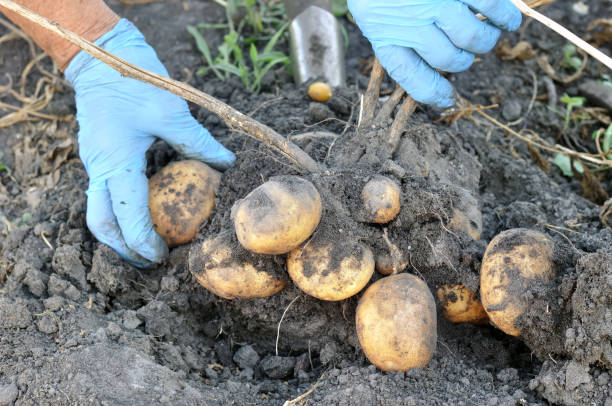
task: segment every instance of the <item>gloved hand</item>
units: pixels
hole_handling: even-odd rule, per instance
[[[521,15],[518,9],[508,0],[348,0],[348,7],[365,37],[369,39],[380,62],[392,78],[396,81],[417,101],[439,107],[449,107],[454,104],[455,95],[451,84],[434,69],[438,69],[448,72],[458,72],[466,69],[474,62],[474,53],[486,53],[492,49],[500,36],[500,29],[515,30],[521,25]],[[472,9],[488,18],[488,22],[479,21]]]
[[[115,70],[81,51],[70,63],[65,73],[67,80],[73,84],[76,93],[77,119],[79,123],[79,154],[89,176],[86,224],[97,239],[111,247],[132,264],[143,267],[160,262],[169,252],[165,242],[153,229],[148,206],[148,180],[145,175],[146,165],[145,153],[158,136],[187,157],[201,160],[219,169],[226,169],[234,162],[235,156],[214,139],[192,116],[184,100],[168,92],[136,80],[123,77]],[[114,28],[99,39],[96,44],[138,66],[164,76],[168,74],[155,52],[146,42],[142,34],[128,20],[121,20]]]

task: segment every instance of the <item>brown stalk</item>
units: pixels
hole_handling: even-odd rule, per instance
[[[23,7],[11,0],[0,0],[0,5],[52,32],[67,40],[89,54],[107,64],[125,76],[159,87],[209,110],[223,119],[228,126],[238,128],[274,149],[294,162],[301,168],[311,172],[320,171],[321,166],[297,146],[267,126],[243,114],[217,99],[182,82],[161,76],[138,67],[112,54],[48,19]]]
[[[375,109],[379,99],[379,95],[381,86],[385,71],[377,58],[375,58],[370,76],[370,80],[363,100],[362,112],[359,126],[361,127],[369,125],[374,116]]]

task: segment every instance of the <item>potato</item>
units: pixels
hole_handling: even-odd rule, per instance
[[[244,198],[236,202],[232,208],[231,214],[239,242],[247,249],[256,253],[277,255],[286,253],[297,247],[307,239],[316,228],[320,220],[322,212],[322,205],[319,193],[312,183],[298,176],[278,176],[271,179],[255,189]]]
[[[375,260],[375,269],[381,274],[387,276],[393,274],[393,262],[389,254],[377,254]]]
[[[437,328],[436,311],[434,299],[425,282],[412,275],[404,273],[382,278],[370,286],[360,299],[356,312],[356,327],[359,341],[367,358],[378,368],[384,371],[405,371],[412,368],[425,366],[430,360],[435,350],[437,341]]]
[[[394,219],[398,214],[400,210],[400,188],[395,182],[388,178],[383,176],[377,176],[368,181],[362,190],[362,198],[363,206],[366,218],[369,222],[382,224],[387,223]]]
[[[155,231],[164,238],[169,247],[174,247],[185,243],[194,238],[200,225],[209,218],[215,202],[215,192],[220,182],[220,174],[203,163],[195,160],[186,160],[169,164],[149,179],[149,207]]]
[[[478,202],[469,191],[461,188],[456,188],[457,198],[454,202],[454,207],[449,221],[446,226],[457,231],[460,231],[465,233],[475,240],[480,240],[482,231],[482,215],[478,206]]]
[[[489,318],[478,298],[473,292],[464,285],[460,284],[446,284],[439,287],[437,291],[437,296],[442,308],[444,317],[454,323],[468,322],[474,324],[489,324]]]
[[[290,277],[299,288],[306,293],[321,300],[335,301],[345,299],[354,295],[364,288],[373,275],[375,265],[372,251],[364,245],[356,241],[342,241],[324,242],[314,238],[290,252],[287,257],[287,267]]]
[[[500,329],[510,335],[518,336],[522,333],[515,327],[515,320],[529,307],[529,298],[526,292],[540,285],[549,283],[554,277],[553,260],[553,242],[548,237],[541,233],[525,229],[511,229],[501,233],[494,238],[488,246],[482,261],[480,286],[482,303],[492,322]]]
[[[308,88],[307,92],[310,97],[315,101],[320,102],[326,102],[330,99],[332,95],[332,91],[331,87],[327,84],[323,82],[316,82],[311,84]]]
[[[286,286],[286,282],[278,277],[274,273],[269,271],[270,268],[277,266],[271,257],[258,257],[242,248],[232,237],[232,232],[225,232],[207,240],[202,244],[191,247],[189,254],[189,267],[190,271],[200,284],[218,296],[228,299],[240,298],[245,299],[268,297],[277,293]]]

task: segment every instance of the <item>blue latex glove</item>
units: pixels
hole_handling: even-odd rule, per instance
[[[192,116],[184,100],[168,92],[138,81],[122,77],[118,72],[84,52],[80,52],[70,63],[65,73],[67,80],[73,84],[76,93],[77,119],[79,123],[79,154],[89,176],[86,224],[97,239],[111,247],[132,264],[143,268],[161,262],[169,252],[165,242],[153,229],[148,206],[148,180],[145,175],[146,165],[145,153],[158,136],[185,156],[203,161],[219,169],[225,169],[234,162],[235,156],[214,139]],[[155,53],[135,26],[126,20],[121,20],[114,28],[99,39],[96,44],[141,68],[166,76],[167,72]]]
[[[455,101],[455,94],[450,83],[434,69],[438,69],[448,72],[458,72],[466,69],[474,62],[474,53],[486,53],[492,49],[500,36],[500,29],[515,30],[521,25],[521,13],[509,0],[348,0],[348,7],[365,37],[369,39],[380,62],[392,78],[396,81],[417,101],[439,107],[451,107]],[[488,22],[479,21],[472,9],[488,18]]]

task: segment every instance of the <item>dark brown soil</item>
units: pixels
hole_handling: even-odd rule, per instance
[[[409,121],[396,154],[378,148],[391,123],[377,123],[366,131],[356,132],[360,96],[369,78],[358,72],[359,59],[371,56],[369,45],[349,21],[343,21],[349,34],[348,87],[336,90],[328,104],[313,103],[306,95],[306,86],[295,86],[286,72],[278,71],[267,77],[259,96],[246,91],[237,79],[222,83],[212,76],[191,76],[202,63],[184,27],[188,24],[221,22],[223,10],[213,2],[169,0],[130,8],[109,2],[143,31],[174,78],[185,80],[263,122],[294,141],[330,170],[305,176],[319,189],[324,206],[321,232],[330,242],[357,240],[371,247],[376,255],[391,250],[383,235],[403,253],[406,271],[424,279],[432,291],[444,283],[461,283],[478,293],[480,264],[488,242],[501,231],[519,227],[539,230],[554,240],[557,277],[552,287],[533,293],[532,304],[520,321],[523,339],[513,338],[490,326],[451,324],[438,312],[438,344],[432,361],[424,368],[401,373],[382,373],[367,363],[355,334],[355,309],[359,295],[340,302],[324,302],[305,295],[291,284],[271,298],[229,301],[204,290],[190,274],[187,259],[191,245],[176,247],[162,266],[145,272],[125,264],[111,249],[95,241],[85,225],[87,176],[77,156],[76,125],[38,121],[0,129],[0,159],[12,172],[0,171],[0,360],[0,405],[73,404],[280,405],[319,384],[303,405],[529,405],[552,404],[608,406],[611,394],[612,230],[600,223],[598,206],[584,198],[579,181],[566,179],[554,165],[548,174],[532,161],[525,145],[484,122],[463,119],[449,125],[436,121],[439,113],[420,106]],[[505,122],[523,119],[516,127],[534,130],[551,143],[562,142],[563,119],[547,107],[555,101],[536,99],[528,112],[533,91],[532,70],[543,95],[546,76],[534,61],[503,61],[492,52],[468,72],[449,76],[461,94],[476,104],[501,103],[488,113]],[[194,106],[193,114],[239,158],[223,175],[211,219],[201,227],[194,245],[231,228],[231,206],[273,176],[301,174],[298,168],[257,142],[229,130],[216,116]],[[361,213],[361,188],[371,177],[381,174],[391,178],[402,188],[402,213],[385,226],[364,223]],[[571,9],[574,2],[559,0],[545,12],[582,35],[595,16],[611,15],[610,2],[589,1],[590,13],[583,17]],[[513,44],[523,38],[557,64],[564,41],[532,21],[507,37]],[[16,82],[30,58],[25,42],[15,40],[0,44],[0,73]],[[580,78],[571,84],[553,83],[556,94],[578,95],[580,83],[610,74],[591,60]],[[160,141],[149,150],[149,176],[179,156]],[[71,90],[66,85],[45,111],[53,115],[75,113]],[[585,146],[594,123],[574,123],[564,137]],[[481,240],[474,240],[463,231],[447,227],[457,210],[467,215],[470,231],[481,231]],[[283,256],[265,258],[272,271],[286,276]],[[221,40],[220,31],[210,31],[207,38],[214,49]],[[602,173],[601,185],[612,194],[612,176]],[[333,137],[298,136],[313,131],[333,133]],[[33,71],[27,84],[30,89],[42,74]],[[395,85],[386,77],[383,93]],[[253,262],[264,258],[250,253]],[[8,96],[1,101],[18,104]]]

